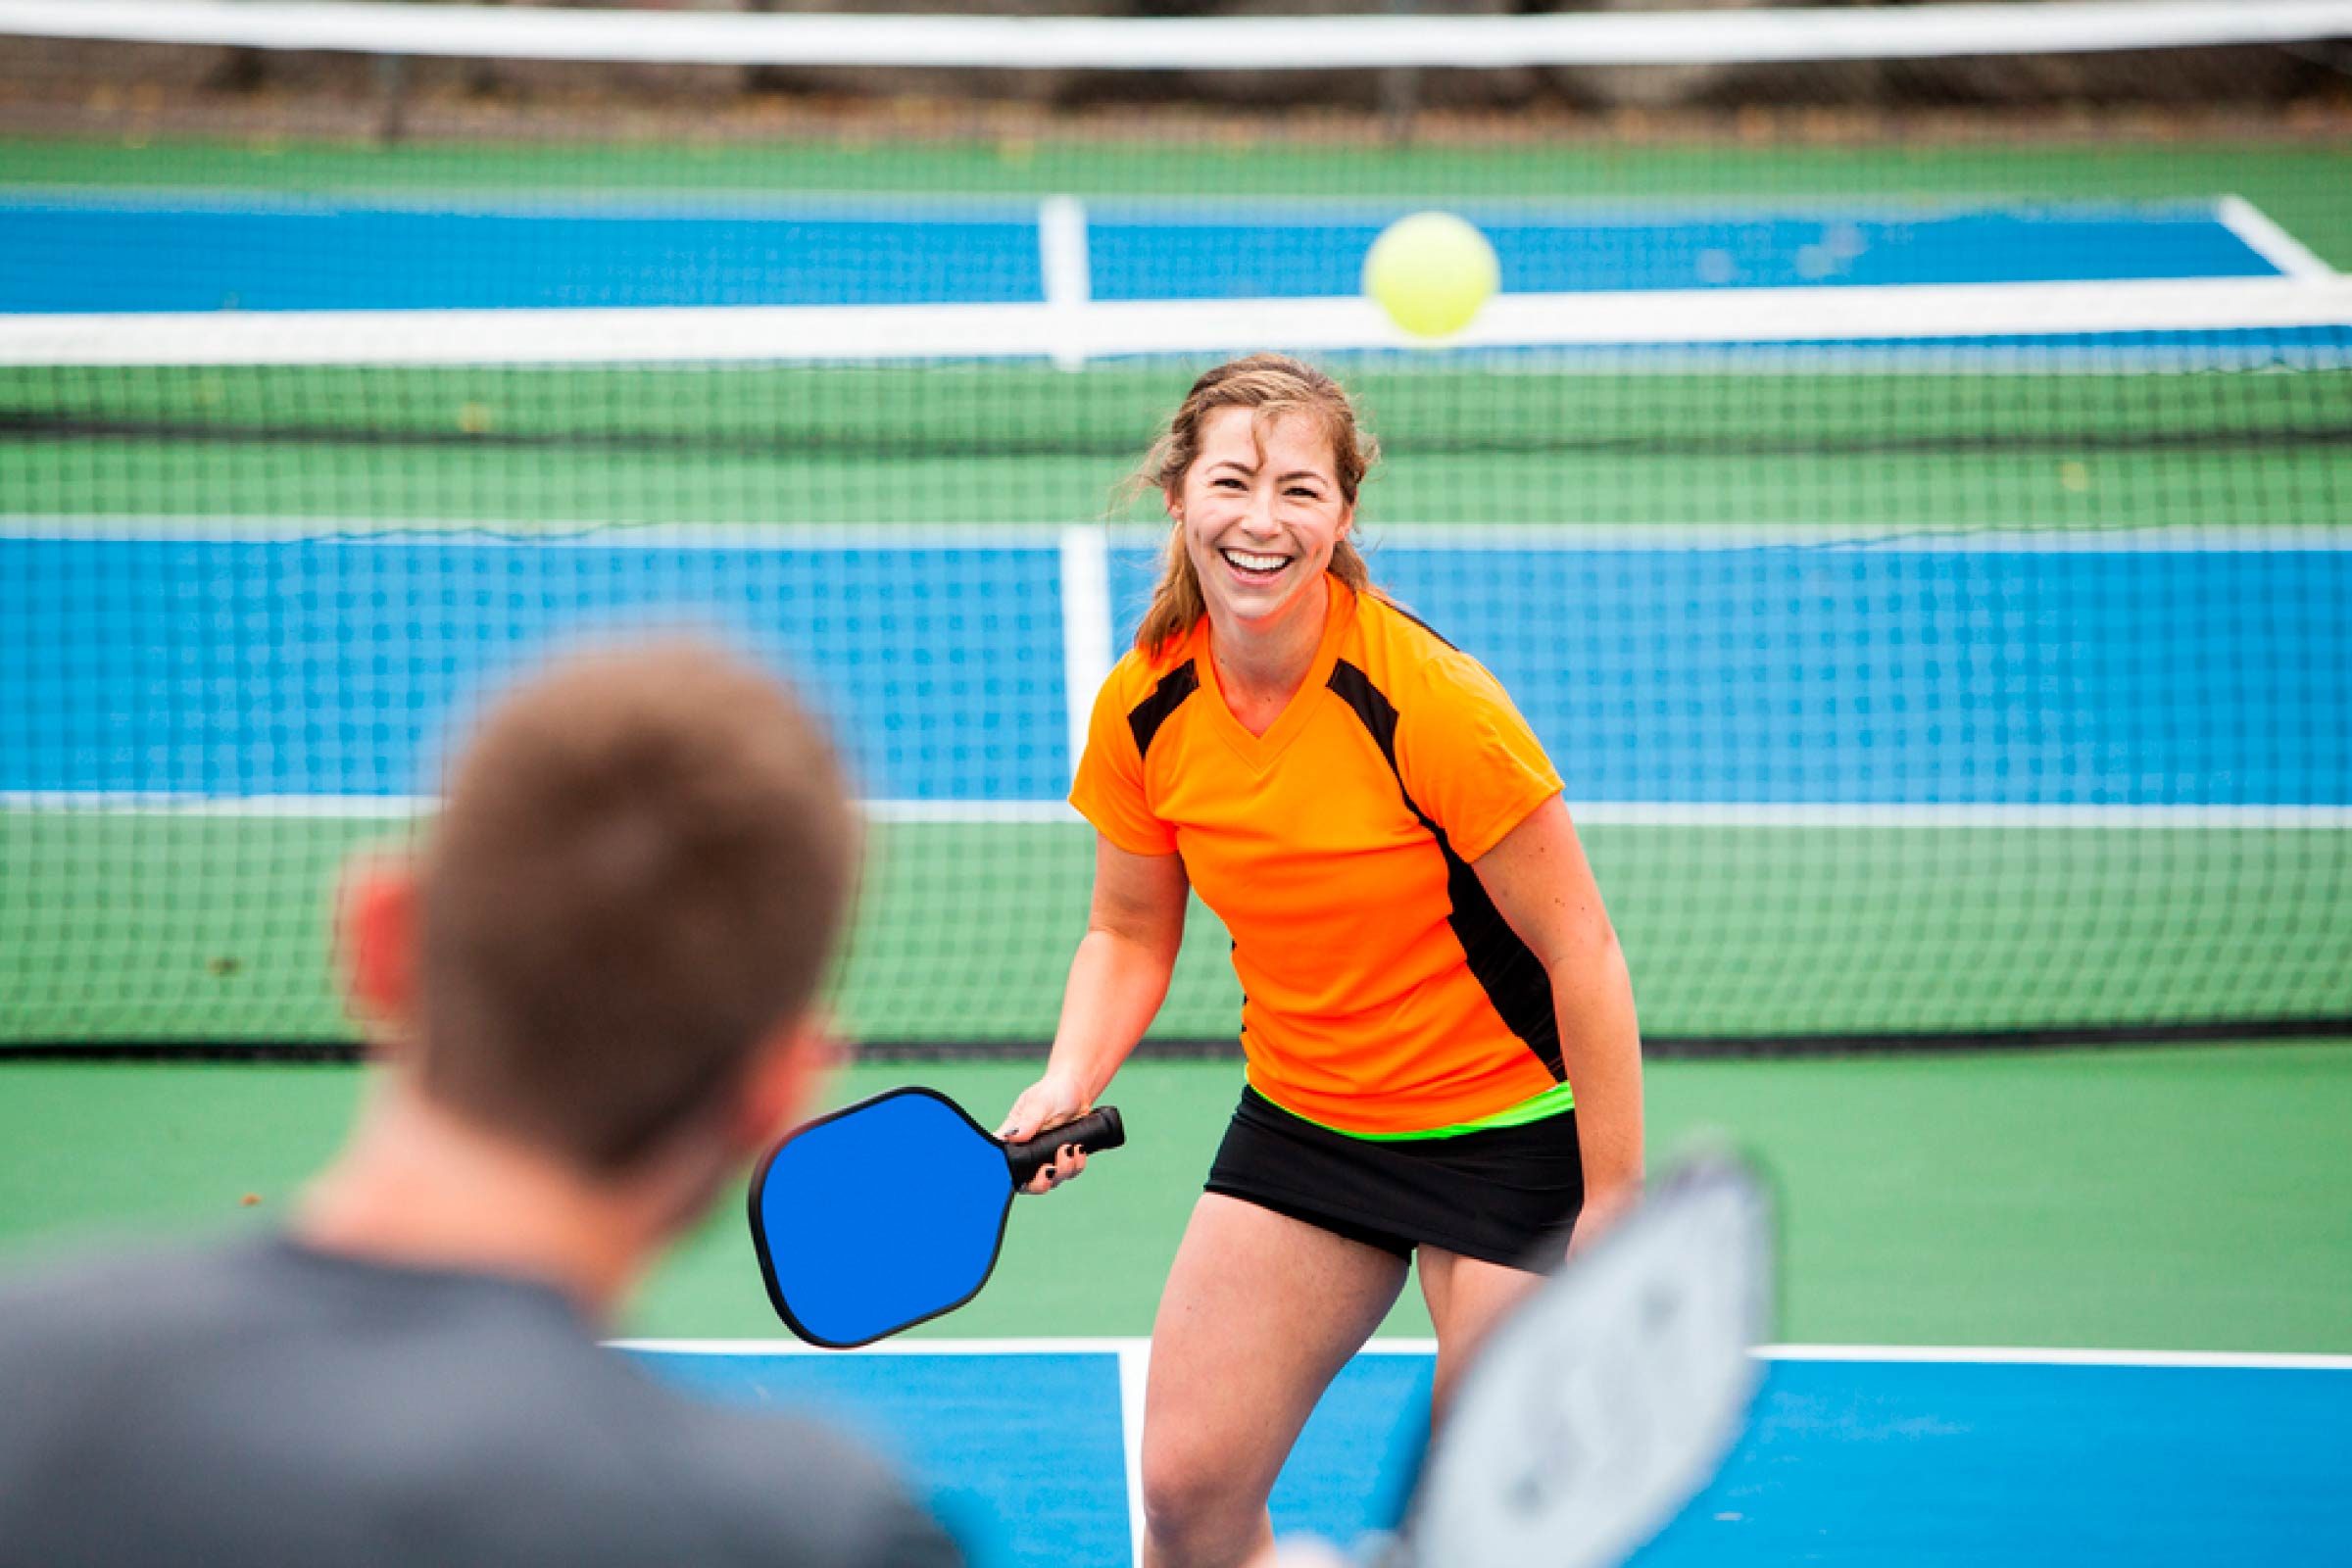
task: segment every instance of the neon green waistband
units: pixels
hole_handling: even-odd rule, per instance
[[[1575,1107],[1572,1087],[1564,1080],[1521,1102],[1481,1118],[1434,1129],[1387,1133],[1368,1133],[1331,1126],[1283,1106],[1279,1107],[1324,1129],[1366,1141],[1389,1142],[1448,1138],[1476,1132],[1525,1125],[1570,1112]]]

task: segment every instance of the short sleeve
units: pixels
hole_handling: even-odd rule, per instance
[[[1115,846],[1136,855],[1167,855],[1178,849],[1173,828],[1151,812],[1145,790],[1143,760],[1128,720],[1121,683],[1115,671],[1098,693],[1090,720],[1088,738],[1069,796],[1070,804]]]
[[[1562,782],[1542,746],[1492,673],[1466,655],[1452,654],[1432,662],[1410,701],[1400,706],[1396,741],[1398,774],[1415,803],[1444,830],[1454,853],[1470,862],[1482,857],[1544,802],[1562,791]]]

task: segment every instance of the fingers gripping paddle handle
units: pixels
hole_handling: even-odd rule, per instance
[[[1122,1121],[1116,1108],[1105,1106],[1041,1133],[1026,1142],[1004,1147],[1014,1187],[1026,1186],[1042,1168],[1051,1163],[1061,1147],[1075,1145],[1088,1153],[1121,1147],[1125,1141]]]

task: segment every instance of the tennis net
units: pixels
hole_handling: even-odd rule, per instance
[[[1651,1038],[1690,1048],[2241,1035],[2352,1030],[2352,284],[2351,116],[2325,5],[1925,7],[1786,16],[1326,19],[1313,24],[955,22],[372,6],[169,8],[0,3],[12,65],[0,76],[0,1049],[270,1048],[348,1039],[326,981],[324,895],[342,854],[426,822],[446,729],[526,660],[571,639],[678,624],[708,627],[793,671],[832,713],[877,824],[872,879],[836,995],[842,1028],[868,1047],[1032,1046],[1047,1038],[1085,906],[1092,838],[1061,803],[1093,688],[1133,631],[1158,552],[1152,506],[1114,493],[1193,376],[1228,352],[1291,348],[1343,376],[1389,453],[1362,505],[1376,579],[1498,672],[1555,758],[1626,944]],[[1435,206],[1475,220],[1499,252],[1505,289],[1456,340],[1413,343],[1356,292],[1364,249],[1390,220]],[[1239,1010],[1221,931],[1199,909],[1157,1040],[1229,1042]]]

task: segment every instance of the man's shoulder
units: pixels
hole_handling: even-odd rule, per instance
[[[441,1397],[473,1392],[486,1402],[504,1386],[560,1384],[596,1353],[583,1324],[549,1288],[461,1271],[390,1267],[313,1250],[284,1236],[274,1235],[119,1248],[55,1257],[0,1275],[0,1379],[55,1391],[77,1377],[97,1379],[109,1390],[128,1389],[162,1369],[172,1375],[151,1395],[159,1413],[199,1423],[245,1400],[257,1417],[289,1423],[366,1406],[369,1397],[410,1388]]]
[[[666,1386],[623,1350],[604,1348],[550,1291],[489,1276],[379,1267],[271,1240],[91,1255],[0,1280],[0,1386],[16,1419],[0,1436],[0,1525],[74,1540],[124,1487],[187,1503],[152,1535],[219,1543],[234,1555],[299,1544],[312,1557],[359,1563],[406,1561],[373,1523],[430,1514],[451,1540],[495,1544],[502,1560],[778,1562],[813,1568],[954,1564],[955,1550],[880,1458],[813,1423],[702,1402]],[[8,1477],[62,1449],[100,1454],[76,1492],[31,1488],[10,1505]],[[231,1500],[287,1493],[289,1464],[304,1478],[292,1498],[266,1516]]]
[[[183,1323],[210,1303],[239,1291],[239,1281],[256,1266],[258,1249],[248,1244],[180,1244],[141,1247],[120,1246],[50,1255],[0,1272],[0,1355],[75,1342],[101,1343],[112,1329],[129,1322]]]

